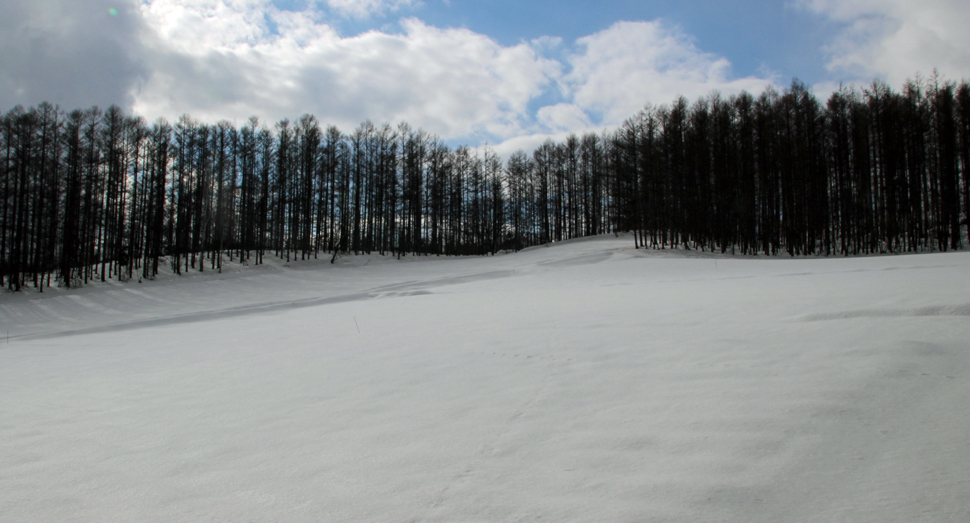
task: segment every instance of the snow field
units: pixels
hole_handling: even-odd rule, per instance
[[[962,253],[841,259],[746,258],[677,251],[635,251],[629,238],[604,237],[486,258],[410,258],[399,262],[373,256],[245,269],[142,284],[108,285],[36,295],[0,295],[0,319],[13,336],[0,352],[0,521],[800,521],[970,521],[970,255]]]

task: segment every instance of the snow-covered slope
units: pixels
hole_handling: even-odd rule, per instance
[[[354,257],[243,267],[141,283],[93,285],[80,290],[0,295],[0,327],[11,334],[0,348],[0,521],[374,521],[697,521],[701,522],[970,521],[970,253],[832,259],[747,258],[691,252],[633,250],[631,238],[601,237],[486,258]]]

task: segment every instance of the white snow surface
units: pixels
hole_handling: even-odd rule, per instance
[[[360,256],[264,264],[178,276],[163,274],[156,282],[98,283],[80,289],[0,294],[0,327],[10,333],[0,346],[0,522],[466,522],[547,521],[592,522],[968,522],[970,513],[970,252],[849,258],[747,257],[677,250],[634,250],[631,236],[605,236],[490,257]]]

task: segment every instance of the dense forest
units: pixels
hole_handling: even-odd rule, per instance
[[[843,88],[823,103],[797,80],[787,90],[725,97],[716,93],[691,103],[682,97],[669,105],[645,108],[611,133],[570,136],[560,143],[548,141],[530,153],[518,151],[504,162],[490,149],[449,148],[440,139],[406,125],[364,123],[347,135],[310,115],[266,125],[253,117],[240,127],[228,122],[205,124],[183,115],[173,124],[163,119],[150,124],[114,106],[66,112],[46,102],[33,108],[16,107],[0,117],[0,282],[10,290],[57,285],[76,287],[94,279],[152,279],[159,271],[220,270],[225,259],[257,264],[267,255],[302,259],[348,253],[479,255],[594,234],[634,230],[637,247],[717,250],[744,254],[837,255],[957,250],[965,244],[970,200],[970,85],[934,79],[908,82],[899,94],[878,81],[863,90]]]

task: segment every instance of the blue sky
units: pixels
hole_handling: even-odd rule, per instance
[[[173,120],[185,113],[203,121],[242,121],[255,114],[268,125],[309,112],[349,133],[364,119],[393,125],[405,121],[453,144],[492,145],[502,154],[574,133],[597,132],[614,127],[647,104],[667,104],[681,94],[692,100],[716,91],[728,96],[744,90],[757,93],[769,86],[782,90],[796,76],[824,97],[841,83],[863,86],[878,77],[898,88],[912,75],[930,76],[936,68],[946,79],[970,78],[970,4],[962,0],[680,0],[585,2],[574,1],[368,0],[5,0],[0,6],[0,106],[31,105],[47,100],[67,108],[117,104],[150,120],[161,117]]]

